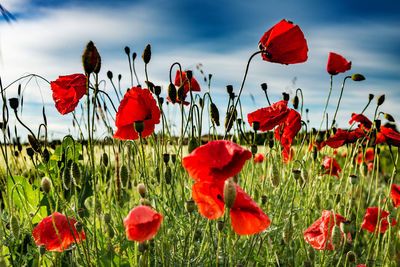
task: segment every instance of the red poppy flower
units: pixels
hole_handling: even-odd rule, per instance
[[[87,79],[85,75],[81,74],[74,74],[65,76],[60,76],[57,80],[50,83],[53,94],[53,99],[55,102],[56,109],[63,115],[73,111],[78,104],[80,99],[86,94],[86,87]]]
[[[138,206],[131,210],[123,222],[124,224],[126,235],[130,240],[135,241],[142,242],[150,239],[156,235],[160,227],[163,217],[162,215],[154,211],[148,206]]]
[[[270,221],[268,217],[257,205],[239,186],[235,184],[237,192],[236,198],[234,203],[230,210],[232,227],[235,232],[240,235],[251,235],[262,231],[268,228]],[[209,219],[218,219],[223,215],[225,210],[224,205],[223,194],[224,182],[220,181],[206,181],[204,182],[196,182],[192,188],[192,198],[197,204],[198,211],[205,217]]]
[[[372,170],[374,165],[373,162],[371,162],[367,164],[368,171],[371,171]]]
[[[363,264],[359,264],[355,267],[367,267],[367,266]]]
[[[160,123],[160,114],[161,114],[156,102],[151,93],[148,89],[143,89],[139,87],[132,87],[124,96],[123,100],[122,100],[117,112],[115,124],[118,128],[113,137],[122,140],[135,140],[139,138],[139,134],[134,130],[134,121],[144,121],[144,129],[142,133],[142,138],[152,134],[155,128],[155,124]]]
[[[182,81],[184,85],[184,99],[186,99],[187,95],[189,92],[189,84],[188,80],[186,76],[186,72],[182,71]],[[202,90],[201,89],[198,83],[194,77],[192,77],[191,80],[191,87],[192,91],[196,91],[200,92]],[[177,70],[175,80],[174,82],[175,86],[181,86],[181,77],[180,72],[181,71]],[[174,101],[178,103],[183,103],[178,98]],[[185,105],[189,105],[190,103],[186,101],[183,101],[184,106]],[[171,102],[171,101],[168,96],[167,99],[168,100]]]
[[[330,51],[327,66],[327,70],[329,74],[333,75],[337,75],[339,73],[343,73],[351,69],[351,62],[349,62],[342,56],[338,54],[331,52]]]
[[[303,33],[300,28],[296,25],[283,19],[263,35],[259,42],[259,46],[260,50],[263,50],[269,53],[262,53],[262,58],[267,61],[272,62],[284,64],[290,64],[301,63],[306,61],[308,57],[307,55],[308,49],[307,43]]]
[[[393,200],[394,206],[397,207],[395,208],[400,207],[400,185],[393,184],[391,190],[391,197]]]
[[[261,153],[257,153],[259,154],[256,154],[254,158],[254,162],[258,163],[262,163],[264,160],[264,155]]]
[[[368,148],[366,152],[365,151],[365,156],[364,161],[367,163],[374,160],[374,149],[372,148]],[[361,165],[360,164],[362,163],[364,155],[364,152],[361,152],[357,155],[356,160],[357,164]]]
[[[301,128],[301,117],[299,113],[293,109],[290,109],[290,110],[284,122],[281,123],[275,130],[275,138],[279,141],[280,141],[282,146],[286,148],[289,148],[294,138],[300,130]]]
[[[378,207],[373,207],[371,208],[367,208],[367,210],[363,221],[361,227],[363,229],[365,229],[372,233],[376,232],[377,235],[378,233],[378,229],[376,229],[378,225],[378,216],[380,222],[381,220],[380,233],[382,233],[386,232],[387,228],[388,228],[389,224],[386,218],[388,217],[389,213],[383,210],[379,210]],[[397,222],[393,219],[391,223],[392,227],[393,226],[397,225]]]
[[[355,143],[357,140],[366,136],[365,132],[362,129],[358,128],[356,130],[349,132],[345,131],[341,129],[338,129],[335,135],[329,138],[321,143],[321,148],[322,148],[327,145],[332,148],[338,148],[346,144],[353,143]]]
[[[223,181],[239,173],[246,161],[250,159],[252,156],[251,152],[230,141],[224,140],[217,140],[215,141],[211,141],[204,145],[195,149],[191,154],[182,159],[182,165],[185,167],[191,178],[197,181],[210,181],[219,180]]]
[[[332,235],[332,231],[335,224],[335,220],[330,211],[328,210],[324,210],[321,217],[303,232],[303,236],[306,242],[312,245],[313,248],[317,250],[324,250],[325,248],[328,250],[333,250],[332,239],[331,241]],[[336,225],[340,226],[340,223],[346,219],[339,214],[335,214],[336,220]],[[329,232],[329,240],[327,244],[326,244],[328,237],[328,230]],[[344,234],[341,230],[341,237],[342,239]],[[348,235],[348,239],[352,239],[349,233]]]
[[[293,156],[294,152],[292,148],[288,147],[285,147],[282,151],[283,160],[283,164],[286,164],[292,161],[293,160]]]
[[[341,172],[341,169],[339,165],[336,160],[336,159],[329,157],[325,157],[322,163],[323,166],[326,171],[324,174],[333,175],[338,177],[339,179],[339,172]]]
[[[32,230],[32,234],[36,245],[45,245],[47,251],[56,251],[61,252],[70,247],[75,241],[75,238],[78,243],[87,238],[82,230],[78,235],[74,225],[77,221],[71,217],[67,217],[60,213],[56,212],[51,215],[45,218]],[[58,231],[56,233],[55,227]]]
[[[351,118],[352,118],[349,122],[350,125],[354,123],[352,122],[358,122],[364,127],[368,130],[371,129],[372,125],[372,123],[367,117],[362,114],[360,114],[352,113]]]
[[[260,124],[259,130],[263,132],[271,130],[276,126],[283,122],[286,118],[290,110],[287,107],[287,101],[282,100],[268,107],[259,109],[247,115],[248,121],[251,127],[254,121],[258,121]]]
[[[380,127],[380,131],[381,132],[377,133],[377,137],[375,143],[375,144],[382,143],[386,143],[393,146],[400,147],[400,134],[388,127],[382,126]]]

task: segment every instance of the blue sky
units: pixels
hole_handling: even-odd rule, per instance
[[[127,45],[140,56],[146,43],[152,44],[153,55],[149,67],[150,80],[167,88],[169,65],[176,61],[181,62],[184,68],[194,69],[197,64],[201,63],[206,74],[213,73],[212,90],[223,117],[226,97],[225,86],[232,83],[236,93],[239,88],[248,57],[256,50],[258,42],[265,31],[284,18],[292,21],[301,27],[307,40],[309,48],[309,58],[307,62],[288,66],[266,62],[257,57],[252,63],[243,94],[244,114],[268,105],[259,85],[264,82],[268,83],[272,102],[280,101],[283,90],[293,95],[297,88],[302,88],[305,96],[305,107],[310,109],[311,126],[318,127],[329,88],[329,78],[326,67],[329,51],[339,53],[352,62],[352,68],[349,72],[335,76],[332,96],[328,110],[329,114],[333,114],[340,90],[340,85],[344,77],[357,72],[365,75],[366,80],[362,82],[347,82],[341,107],[337,119],[339,127],[347,127],[351,112],[360,112],[366,104],[369,92],[378,95],[385,93],[387,100],[381,109],[399,119],[400,85],[400,25],[399,4],[394,1],[381,1],[377,4],[368,4],[364,1],[166,1],[159,0],[141,1],[52,1],[2,0],[1,4],[17,17],[18,21],[9,25],[0,19],[0,73],[4,85],[27,73],[39,74],[53,81],[60,75],[82,72],[81,55],[87,42],[93,40],[102,56],[103,62],[101,76],[106,80],[106,72],[111,69],[115,76],[119,73],[123,74],[122,87],[128,87],[130,83],[127,61],[123,49]],[[67,132],[71,125],[72,115],[60,116],[54,107],[50,87],[40,81],[28,83],[25,90],[24,111],[21,117],[34,127],[41,116],[40,106],[44,103],[48,114],[49,128],[57,137]],[[139,59],[136,63],[140,77],[143,83],[143,63]],[[16,96],[17,87],[13,86],[7,92],[8,97]],[[374,110],[373,104],[365,113],[371,117]],[[172,119],[179,114],[172,108],[169,113]],[[202,81],[200,73],[194,72],[195,77]],[[107,84],[105,90],[112,92],[111,86]]]

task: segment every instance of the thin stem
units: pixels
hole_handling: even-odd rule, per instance
[[[334,115],[332,122],[331,128],[333,127],[335,123],[335,119],[339,108],[343,93],[344,89],[344,84],[345,86],[346,79],[351,78],[351,76],[346,76],[343,81],[341,89],[340,96],[338,100],[338,102]]]

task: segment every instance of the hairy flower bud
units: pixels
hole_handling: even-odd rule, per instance
[[[351,263],[354,263],[356,260],[356,255],[353,253],[355,252],[349,251],[347,254],[348,261]]]
[[[72,182],[71,170],[72,160],[68,160],[68,161],[65,166],[63,172],[62,179],[63,185],[65,189],[65,190],[69,190],[71,188]]]
[[[282,236],[283,239],[286,244],[287,244],[292,240],[293,232],[293,227],[291,217],[289,217],[289,218],[285,224],[283,229]]]
[[[301,170],[294,169],[293,171],[292,169],[293,176],[295,180],[299,180],[301,177]]]
[[[107,153],[104,152],[102,156],[102,163],[106,168],[108,166],[108,162],[109,162]]]
[[[41,181],[41,187],[43,191],[47,194],[50,192],[52,183],[51,184],[51,180],[47,177],[43,177]]]
[[[219,220],[218,222],[217,220],[217,228],[220,233],[223,229],[224,227],[224,221]]]
[[[353,74],[351,77],[352,80],[355,81],[361,81],[365,80],[365,78],[362,74],[356,73],[357,74]]]
[[[226,113],[225,124],[226,132],[229,132],[233,126],[233,124],[237,117],[237,111],[233,109],[233,106],[231,106],[227,114]]]
[[[294,98],[293,99],[293,103],[292,101],[294,109],[298,109],[299,102],[299,98],[296,94]]]
[[[175,85],[172,83],[170,83],[168,87],[168,97],[170,101],[174,104],[175,104],[177,96],[177,91]]]
[[[124,187],[126,186],[128,181],[130,180],[129,178],[129,174],[128,169],[126,165],[122,165],[120,168],[120,177],[122,186]]]
[[[107,73],[107,77],[111,80],[113,78],[113,74],[112,71],[108,71]]]
[[[18,239],[20,231],[20,227],[19,222],[16,216],[14,215],[12,215],[10,219],[10,229],[15,239]]]
[[[384,117],[390,122],[395,122],[395,121],[394,117],[390,114],[388,113],[384,113]]]
[[[357,175],[351,174],[353,175],[350,175],[348,179],[349,179],[349,180],[352,185],[356,185],[358,183],[358,179]]]
[[[237,193],[235,184],[232,178],[230,178],[226,180],[224,184],[224,191],[223,196],[224,194],[224,199],[225,205],[229,208],[231,208],[234,203],[235,202]]]
[[[351,229],[351,221],[345,220],[340,223],[340,228],[342,232],[348,234],[346,233],[350,233]]]
[[[370,102],[371,101],[372,101],[374,97],[374,94],[369,94],[369,98],[368,96]]]
[[[77,221],[74,225],[77,232],[81,232],[83,228],[83,223],[79,221]]]
[[[185,93],[184,84],[183,84],[178,88],[177,92],[177,96],[179,101],[183,103],[185,99],[185,95],[186,97]]]
[[[332,245],[336,251],[340,246],[341,240],[341,232],[339,226],[336,225],[333,227],[331,241],[332,241]]]
[[[144,50],[142,57],[145,64],[148,64],[150,62],[151,56],[151,45],[149,44],[147,44]]]
[[[212,102],[210,105],[210,116],[213,123],[217,126],[221,125],[220,124],[219,119],[219,112],[217,106]]]
[[[82,61],[84,70],[86,74],[89,74],[93,72],[95,73],[99,73],[101,66],[101,58],[96,47],[92,41],[89,41],[84,52],[82,56]]]
[[[385,94],[383,94],[379,96],[377,100],[377,105],[379,106],[383,104],[385,100]]]
[[[39,142],[33,135],[29,134],[28,137],[28,141],[33,150],[38,153],[39,151],[40,153],[40,146]]]
[[[194,212],[194,211],[196,207],[196,205],[193,199],[189,199],[191,200],[187,200],[186,203],[186,208],[189,214],[190,213]]]
[[[278,170],[276,166],[275,167],[274,163],[270,169],[270,180],[273,187],[277,187],[279,185],[280,181],[280,175]]]
[[[50,155],[48,150],[49,149],[45,148],[42,153],[42,161],[46,164],[48,163],[50,159]]]
[[[137,185],[137,188],[138,192],[142,198],[145,198],[146,194],[147,194],[147,190],[145,185],[142,183],[141,183]]]
[[[129,56],[130,54],[130,48],[127,46],[125,46],[124,50],[127,55]]]
[[[73,162],[71,168],[71,173],[73,180],[74,184],[76,185],[80,185],[81,175],[80,169],[78,164],[75,162]]]

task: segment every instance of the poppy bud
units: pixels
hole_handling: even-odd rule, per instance
[[[383,94],[384,95],[380,95],[377,100],[377,105],[379,106],[383,104],[385,100],[385,95]]]
[[[164,153],[163,156],[163,160],[165,164],[168,164],[170,159],[170,155],[168,153]]]
[[[125,52],[129,57],[130,53],[130,49],[127,45],[124,49]]]
[[[77,232],[81,232],[83,228],[83,223],[79,221],[77,221],[74,225]]]
[[[271,148],[272,149],[274,145],[274,140],[272,139],[270,140],[269,140],[268,144],[269,148]]]
[[[293,105],[294,109],[298,109],[299,102],[299,98],[296,94],[295,97],[293,99]]]
[[[16,110],[18,108],[19,104],[18,98],[10,98],[9,100],[9,104],[12,109]]]
[[[233,92],[233,86],[231,85],[227,85],[226,88],[228,94],[232,94]]]
[[[184,86],[183,84],[178,88],[177,93],[178,100],[182,102],[182,104],[185,99],[185,94],[186,96]]]
[[[134,62],[135,58],[136,60],[137,54],[135,51],[132,55],[132,59]]]
[[[146,194],[147,194],[147,190],[145,185],[142,183],[141,183],[137,185],[137,188],[138,192],[142,198],[145,198]]]
[[[261,87],[264,92],[267,91],[267,87],[268,88],[266,83],[263,83],[262,82]]]
[[[143,131],[145,126],[144,124],[144,121],[140,120],[134,122],[134,127],[135,131],[139,133],[140,135]]]
[[[189,199],[191,200],[187,200],[186,203],[186,208],[189,214],[190,213],[194,212],[194,211],[196,207],[195,203],[193,199]]]
[[[204,107],[204,102],[202,98],[201,97],[198,99],[199,105],[201,108],[202,110]]]
[[[150,62],[151,56],[151,48],[150,44],[147,44],[144,50],[142,57],[145,64],[148,64]]]
[[[148,243],[146,242],[141,242],[140,244],[139,242],[138,249],[140,253],[144,253],[148,248]],[[141,259],[144,258],[146,257],[141,257]],[[145,265],[140,265],[143,266]]]
[[[309,179],[309,175],[307,170],[303,169],[301,171],[301,176],[303,180],[304,183],[308,183]]]
[[[168,87],[168,96],[170,101],[174,104],[175,104],[177,96],[177,91],[175,85],[172,83],[170,83]]]
[[[28,137],[28,141],[30,145],[35,152],[40,152],[40,145],[38,141],[34,136],[29,134]]]
[[[291,217],[289,217],[289,218],[285,224],[283,229],[282,236],[283,239],[286,244],[287,244],[292,240],[293,232],[293,227]]]
[[[297,180],[301,178],[301,171],[296,169],[294,169],[293,171],[292,169],[293,176],[295,180]]]
[[[34,154],[34,150],[30,147],[26,148],[27,155],[31,158],[33,158]]]
[[[18,220],[15,215],[12,215],[10,219],[10,228],[11,232],[13,235],[16,240],[19,237],[20,227]]]
[[[111,239],[113,238],[115,234],[114,230],[110,224],[108,224],[107,227],[107,232],[109,236],[110,240]]]
[[[186,76],[189,82],[191,82],[191,80],[193,76],[193,74],[191,70],[187,70],[186,72]]]
[[[349,233],[350,233],[351,229],[351,221],[345,220],[340,223],[340,228],[342,232],[346,234]]]
[[[348,179],[349,179],[349,180],[352,185],[356,185],[358,182],[358,177],[356,175],[352,174],[353,175],[350,175]]]
[[[122,75],[120,73],[118,76],[118,77],[119,82],[122,78]]]
[[[339,226],[336,225],[333,227],[331,240],[332,242],[332,246],[333,246],[335,250],[340,247],[341,239],[341,232]],[[335,222],[330,222],[333,223]]]
[[[124,188],[126,186],[128,181],[130,180],[129,178],[129,174],[128,169],[126,165],[122,165],[120,168],[120,173],[121,183]]]
[[[232,178],[230,178],[226,180],[224,184],[224,191],[223,196],[224,194],[224,199],[225,205],[229,208],[231,208],[235,201],[237,192],[236,191],[236,187],[234,182]]]
[[[41,181],[41,187],[43,191],[47,194],[49,193],[51,189],[51,184],[52,186],[50,179],[47,177],[43,177]]]
[[[103,216],[105,224],[109,224],[110,223],[112,218],[111,217],[110,213],[105,213]]]
[[[167,166],[165,171],[164,176],[166,184],[170,184],[171,182],[172,174],[170,166]]]
[[[164,102],[164,98],[163,97],[159,97],[159,102],[160,106],[162,106]]]
[[[108,165],[108,156],[104,151],[102,158],[102,163],[104,166],[105,167],[109,166]]]
[[[290,96],[288,96],[290,95],[285,92],[282,93],[283,99],[285,101],[289,101]]]
[[[161,86],[155,86],[154,88],[154,92],[156,96],[159,96],[161,93]]]
[[[145,81],[146,85],[151,92],[154,93],[155,91],[154,90],[155,86],[152,82],[148,81]]]
[[[275,165],[271,165],[273,166],[270,169],[270,180],[273,187],[277,187],[279,185],[280,181],[280,177],[279,172],[276,166]]]
[[[385,113],[384,116],[389,122],[395,122],[395,119],[394,118],[391,114]]]
[[[258,121],[253,121],[252,124],[253,129],[255,132],[259,130],[260,128],[260,122]]]
[[[347,253],[347,258],[350,263],[354,263],[356,260],[356,254],[355,256],[354,252],[350,251]]]
[[[99,54],[97,49],[92,41],[89,41],[84,52],[82,56],[82,61],[84,70],[86,74],[89,74],[93,72],[97,73],[100,71],[101,63],[101,58]]]
[[[176,160],[176,154],[171,154],[171,159],[173,164],[175,164]]]
[[[140,205],[145,206],[149,206],[150,208],[151,204],[150,201],[146,199],[141,199],[140,201]]]
[[[44,245],[40,245],[38,248],[39,253],[42,257],[45,253],[46,251],[46,246]]]
[[[198,147],[198,144],[195,138],[190,138],[188,145],[188,152],[189,154]]]
[[[381,120],[375,120],[374,123],[375,121],[375,126],[378,132],[380,132],[381,122]]]
[[[71,168],[71,174],[75,185],[80,185],[81,175],[81,174],[79,166],[76,162],[73,162]]]
[[[219,221],[221,220],[217,221],[217,228],[220,233],[223,229],[224,227],[224,221]]]
[[[261,197],[261,201],[262,205],[265,205],[267,201],[267,199],[268,199],[266,195],[262,195]]]
[[[107,72],[107,77],[111,80],[113,77],[113,73],[110,71]]]
[[[369,94],[369,98],[368,96],[370,102],[371,101],[372,101],[374,97],[374,94]]]
[[[355,81],[361,81],[365,80],[365,78],[362,74],[356,73],[357,74],[353,74],[351,77],[352,80]]]
[[[219,112],[217,106],[213,103],[211,103],[210,106],[210,114],[212,122],[217,126],[221,125],[220,124],[219,119]]]
[[[237,111],[235,110],[233,110],[233,106],[232,105],[228,112],[225,119],[225,123],[224,125],[226,129],[226,132],[229,132],[233,126],[233,124],[237,117]]]
[[[71,170],[72,160],[68,160],[68,161],[65,166],[64,169],[63,173],[62,178],[63,185],[66,190],[69,190],[71,188],[72,182]]]
[[[42,161],[46,164],[47,164],[50,158],[50,155],[48,150],[46,149],[48,148],[45,148],[42,153]]]

